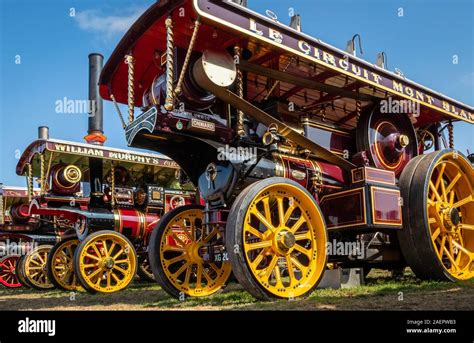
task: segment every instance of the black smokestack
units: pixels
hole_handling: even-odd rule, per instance
[[[106,139],[106,138],[103,134],[103,101],[99,93],[99,80],[103,65],[103,55],[96,53],[90,53],[89,56],[89,102],[90,110],[88,122],[88,135],[84,137],[87,142],[91,144],[103,145]],[[103,177],[103,160],[99,158],[89,157],[89,165],[90,197],[89,208],[95,208],[104,207],[102,183]]]
[[[99,80],[103,65],[103,56],[98,53],[90,53],[89,56],[89,99],[90,111],[88,121],[88,134],[85,138],[88,143],[102,145],[106,138],[103,135],[103,101],[99,93]]]

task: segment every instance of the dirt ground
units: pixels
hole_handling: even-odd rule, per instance
[[[48,291],[38,291],[26,289],[0,289],[0,310],[152,310],[474,310],[474,282],[453,283],[421,281],[408,274],[397,280],[393,280],[383,273],[376,273],[372,272],[367,281],[366,285],[348,289],[317,289],[307,298],[288,301],[261,302],[256,300],[235,283],[231,283],[223,292],[210,297],[199,299],[194,298],[180,301],[171,298],[156,284],[144,283],[137,281],[124,291],[112,294],[101,294],[91,295],[85,292],[70,293],[56,290]]]

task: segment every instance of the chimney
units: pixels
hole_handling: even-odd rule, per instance
[[[103,101],[99,93],[99,80],[103,64],[103,56],[98,53],[90,53],[89,56],[89,106],[88,133],[84,138],[89,144],[103,145],[107,138],[103,135]]]
[[[45,126],[42,126],[38,127],[38,139],[44,140],[48,140],[49,138],[49,127]]]

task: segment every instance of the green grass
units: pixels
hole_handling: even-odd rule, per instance
[[[86,308],[111,309],[128,309],[161,310],[173,309],[178,310],[209,310],[282,310],[369,309],[434,309],[440,308],[455,309],[473,309],[472,299],[474,295],[474,280],[466,282],[455,283],[431,281],[420,281],[408,270],[401,279],[391,279],[386,271],[373,270],[368,277],[365,285],[348,289],[316,289],[307,298],[291,300],[279,300],[266,302],[258,301],[245,291],[236,282],[231,282],[226,289],[219,293],[209,297],[199,298],[188,298],[184,301],[180,301],[169,296],[156,284],[151,283],[135,282],[128,288],[121,292],[110,294],[99,294],[91,295],[84,292],[78,292],[75,301],[69,301],[69,293],[57,290],[45,291],[40,291],[25,289],[0,289],[0,308],[23,309],[46,309],[59,307],[77,310]],[[400,302],[400,294],[404,296]]]

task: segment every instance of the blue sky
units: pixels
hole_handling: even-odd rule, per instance
[[[126,0],[75,0],[0,0],[0,182],[11,185],[24,185],[24,179],[14,174],[19,155],[28,144],[36,138],[38,125],[49,125],[51,137],[82,142],[87,129],[86,114],[56,114],[55,102],[65,97],[69,99],[87,99],[88,83],[88,53],[99,52],[107,58],[123,34],[136,17],[154,1]],[[473,0],[362,0],[358,1],[310,0],[249,0],[250,7],[263,14],[267,8],[273,10],[281,22],[289,22],[288,11],[290,7],[302,15],[303,31],[339,48],[345,48],[346,41],[356,33],[361,33],[364,53],[361,57],[373,62],[378,52],[385,51],[388,57],[388,68],[392,70],[396,67],[402,70],[408,78],[470,105],[474,105],[474,27],[473,23],[474,4]],[[126,148],[123,132],[111,102],[104,102],[104,127],[108,146]],[[474,150],[473,125],[455,124],[456,147],[462,151]],[[453,64],[453,55],[458,55],[458,64]],[[403,8],[403,17],[398,16],[399,8]],[[15,63],[19,54],[22,64]],[[73,7],[75,16],[70,16]]]

